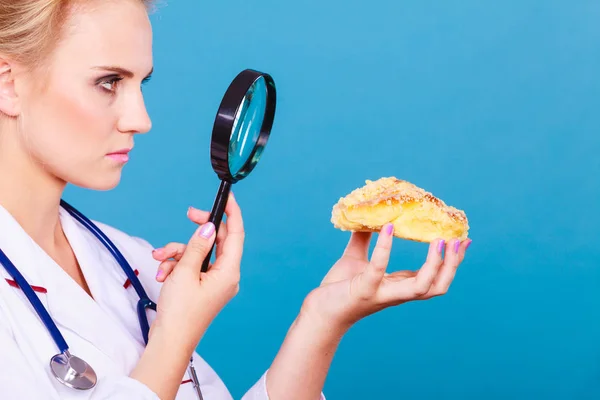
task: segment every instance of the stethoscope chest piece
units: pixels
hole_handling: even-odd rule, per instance
[[[50,367],[56,379],[66,386],[76,389],[83,390],[88,390],[92,388],[96,385],[97,379],[96,373],[90,365],[83,360],[77,357],[72,355],[67,351],[53,356],[50,362]]]

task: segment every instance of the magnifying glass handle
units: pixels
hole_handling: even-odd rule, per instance
[[[217,234],[221,223],[228,198],[231,188],[232,184],[230,182],[223,180],[220,185],[209,219],[215,226],[215,235]],[[201,272],[207,272],[215,243],[214,242],[202,265]]]

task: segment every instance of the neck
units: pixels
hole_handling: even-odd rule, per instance
[[[59,214],[60,200],[66,184],[55,177],[46,170],[25,150],[15,134],[3,131],[0,135],[0,205],[6,209],[16,220],[33,240],[46,250],[52,250],[60,243],[63,236],[62,229],[59,222]]]

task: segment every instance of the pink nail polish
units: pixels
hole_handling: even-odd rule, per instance
[[[441,254],[443,249],[445,245],[445,240],[441,240],[438,244],[438,253],[440,253]]]
[[[458,240],[456,240],[454,244],[454,252],[457,253],[458,253],[460,244],[460,241]]]
[[[215,228],[213,223],[209,222],[200,227],[198,231],[198,235],[204,238],[210,238],[214,232]]]
[[[159,269],[157,272],[156,277],[157,280],[161,278],[162,276],[162,270]]]
[[[386,230],[387,234],[390,235],[392,234],[394,229],[394,225],[390,223],[390,224],[387,225]]]
[[[465,247],[465,250],[468,249],[469,245],[470,246],[472,242],[473,241],[469,239]]]

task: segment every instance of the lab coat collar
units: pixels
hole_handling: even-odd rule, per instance
[[[41,269],[39,265],[40,252],[45,254],[9,212],[4,207],[0,205],[0,247],[7,256],[31,286],[38,286],[46,288],[42,280]],[[4,268],[0,268],[0,274],[3,280],[7,279],[12,280],[11,276],[8,274]],[[46,296],[38,296],[46,308],[47,307]],[[0,282],[0,284],[8,284],[5,282]],[[33,306],[30,310],[34,311]],[[26,299],[23,293],[23,298]]]

